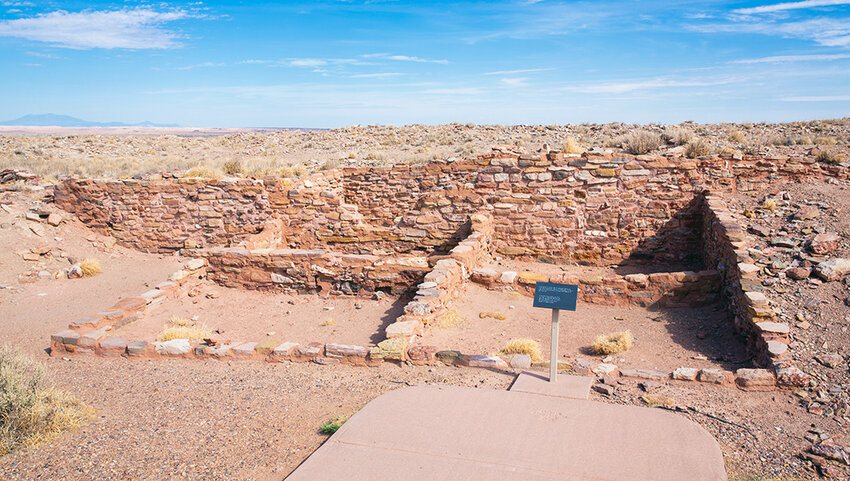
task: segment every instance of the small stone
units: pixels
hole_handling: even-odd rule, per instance
[[[530,355],[526,354],[518,354],[511,357],[510,366],[515,369],[527,369],[531,367],[531,359]]]
[[[54,213],[49,214],[47,221],[48,224],[55,227],[56,226],[60,225],[63,220],[62,216],[59,214],[54,212]]]
[[[617,388],[606,384],[594,384],[592,387],[594,391],[607,396],[612,396]]]
[[[191,351],[191,346],[188,339],[176,339],[168,341],[154,343],[156,352],[165,355],[180,355],[185,354]]]
[[[816,357],[816,360],[823,365],[830,368],[834,368],[841,364],[844,360],[842,356],[836,353],[834,353],[821,355]]]
[[[694,368],[681,367],[674,370],[672,374],[673,379],[680,380],[692,381],[696,380],[698,374],[698,370]]]
[[[802,280],[807,278],[810,276],[811,270],[807,268],[803,267],[792,267],[785,271],[787,277],[793,280]]]
[[[613,376],[617,374],[618,368],[616,365],[607,363],[601,363],[591,370],[596,376],[604,376],[609,375]]]
[[[850,259],[836,258],[821,263],[816,266],[814,270],[815,274],[826,281],[833,281],[838,280],[850,274]]]
[[[820,234],[817,234],[811,241],[809,246],[811,251],[815,254],[822,255],[831,253],[836,250],[840,238],[838,235],[829,233],[824,233]]]
[[[639,388],[646,392],[652,392],[657,390],[664,386],[663,384],[653,381],[643,381],[638,383]]]

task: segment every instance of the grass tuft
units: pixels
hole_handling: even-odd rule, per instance
[[[92,277],[102,272],[101,265],[97,259],[90,258],[86,258],[79,264],[83,277]]]
[[[320,433],[330,435],[335,433],[347,420],[347,418],[335,417],[330,419],[323,423],[320,429]]]
[[[543,358],[541,346],[537,341],[526,338],[521,338],[519,339],[512,339],[500,350],[500,354],[528,354],[533,362],[541,361]]]
[[[826,150],[819,152],[815,159],[819,162],[834,165],[836,165],[844,161],[844,157],[839,154]]]
[[[506,315],[500,312],[488,311],[484,311],[479,313],[479,318],[483,319],[486,318],[490,318],[498,320],[506,320]]]
[[[237,159],[231,159],[223,162],[222,169],[225,174],[231,175],[235,175],[242,174],[244,171],[241,161]]]
[[[94,416],[94,410],[72,395],[49,387],[45,382],[45,365],[5,344],[0,350],[0,456],[5,455],[17,449],[34,447],[53,440],[64,431],[79,428]]]
[[[437,322],[438,327],[443,328],[451,328],[456,327],[465,322],[459,312],[455,309],[449,309],[441,316],[440,316]]]
[[[223,175],[222,171],[212,167],[206,166],[197,166],[190,169],[185,173],[184,177],[189,178],[220,179]]]
[[[198,340],[212,337],[212,331],[203,323],[199,325],[194,321],[176,316],[172,316],[164,328],[157,337],[157,341],[163,342],[178,339]]]
[[[775,200],[771,199],[765,199],[763,202],[761,207],[765,210],[773,212],[774,210],[775,212],[778,207],[778,206]]]
[[[633,154],[639,155],[648,153],[657,149],[662,144],[661,135],[645,130],[637,130],[632,132],[626,137],[625,144],[626,149]]]
[[[582,154],[586,149],[581,146],[577,140],[573,137],[568,137],[564,144],[563,149],[562,147],[562,152],[568,154]]]
[[[622,352],[628,350],[633,344],[634,338],[629,330],[599,336],[595,338],[591,346],[594,353],[602,355],[612,354]]]
[[[333,326],[337,324],[337,321],[334,319],[327,319],[329,320],[324,320],[320,322],[320,326],[324,327],[327,326]]]
[[[686,144],[685,150],[685,155],[689,158],[694,158],[706,156],[711,153],[711,149],[708,143],[701,139],[696,139]]]

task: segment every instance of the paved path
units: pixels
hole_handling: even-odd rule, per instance
[[[288,481],[404,479],[433,481],[442,479],[463,480],[674,481],[727,481],[723,458],[716,441],[701,427],[681,416],[655,409],[609,404],[549,395],[446,386],[419,386],[392,391],[370,402],[288,477]]]
[[[588,400],[591,387],[595,379],[589,376],[559,375],[556,379],[556,383],[550,383],[548,374],[525,371],[518,375],[514,382],[509,389],[510,392],[521,392],[555,397]]]

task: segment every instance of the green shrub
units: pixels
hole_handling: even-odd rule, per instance
[[[320,432],[323,434],[327,434],[329,435],[334,433],[345,423],[347,419],[339,417],[335,417],[328,420],[321,425]]]

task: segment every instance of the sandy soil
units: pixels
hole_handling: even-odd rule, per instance
[[[306,295],[289,295],[224,288],[210,281],[204,281],[192,289],[194,296],[182,295],[177,298],[170,298],[148,309],[142,318],[116,330],[112,335],[125,338],[152,341],[172,316],[191,319],[197,316],[197,323],[202,323],[215,330],[222,341],[261,341],[268,339],[302,343],[313,342],[351,344],[365,346],[374,345],[384,339],[384,328],[403,313],[403,307],[409,299],[388,297],[380,301],[351,297],[333,296],[328,298]]]
[[[720,305],[691,309],[683,308],[651,310],[634,306],[603,306],[579,303],[576,312],[561,311],[559,326],[559,353],[563,358],[590,357],[601,359],[606,356],[595,356],[589,348],[594,338],[601,334],[630,330],[636,339],[631,349],[612,358],[611,362],[623,368],[670,370],[680,367],[710,368],[719,366],[728,369],[746,367],[749,360],[744,345],[731,333],[732,327],[728,315]],[[529,338],[539,341],[545,353],[549,353],[551,333],[551,310],[532,307],[532,298],[513,292],[492,291],[470,283],[461,299],[454,306],[465,320],[458,327],[450,328],[431,327],[425,333],[421,343],[473,354],[495,354],[510,340],[516,338]],[[480,318],[479,314],[488,311],[505,314],[506,319]]]

